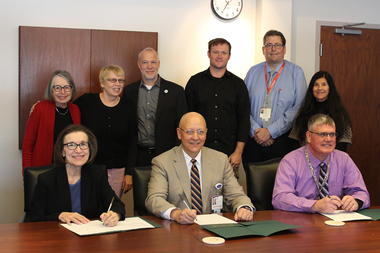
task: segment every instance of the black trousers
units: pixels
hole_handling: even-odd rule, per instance
[[[141,147],[139,145],[138,149],[137,160],[136,166],[150,166],[151,164],[152,159],[156,156],[156,153],[154,149],[150,149]]]
[[[243,164],[249,163],[253,163],[265,161],[275,158],[284,156],[288,153],[293,150],[291,140],[288,136],[289,136],[290,131],[275,139],[273,144],[268,147],[264,147],[256,143],[256,141],[251,137],[245,146],[242,157],[243,161]]]

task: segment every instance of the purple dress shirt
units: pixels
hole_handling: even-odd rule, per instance
[[[278,168],[272,198],[272,203],[275,209],[300,212],[312,212],[311,208],[318,199],[318,190],[304,152],[305,147],[301,147],[285,156],[281,161]],[[361,209],[370,207],[370,200],[368,192],[361,174],[359,170],[347,153],[335,149],[323,162],[327,165],[331,155],[328,182],[330,195],[335,195],[341,198],[345,195],[349,195],[364,202]],[[318,180],[320,169],[319,165],[321,161],[312,155],[311,151],[307,148],[308,154]]]

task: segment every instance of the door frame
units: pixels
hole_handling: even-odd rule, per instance
[[[346,26],[344,25],[357,23],[359,22],[347,22],[327,21],[323,21],[317,20],[316,22],[316,26],[315,47],[315,66],[314,73],[319,71],[320,69],[320,43],[321,37],[320,35],[322,26],[339,27]],[[366,24],[355,27],[355,28],[372,29],[376,29],[380,30],[380,24]],[[348,36],[358,36],[356,35],[345,35]]]

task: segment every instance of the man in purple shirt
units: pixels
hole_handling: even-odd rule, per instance
[[[370,207],[370,202],[369,195],[360,171],[347,153],[335,150],[336,140],[335,123],[328,115],[318,114],[310,118],[306,135],[308,144],[290,153],[283,158],[279,165],[277,173],[273,192],[272,201],[274,208],[287,211],[306,212],[315,212],[330,213],[339,208],[349,211],[354,211]],[[323,177],[321,171],[325,171]]]

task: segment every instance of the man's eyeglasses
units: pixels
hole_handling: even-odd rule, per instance
[[[54,84],[53,89],[55,92],[60,92],[63,88],[65,92],[70,92],[72,89],[72,87],[68,85],[64,86],[55,85]]]
[[[105,79],[108,81],[112,83],[120,82],[118,83],[123,84],[125,83],[125,79],[119,79],[113,78],[111,79]]]
[[[203,136],[207,133],[205,131],[200,129],[196,130],[190,129],[185,130],[181,128],[178,128],[183,131],[189,136],[193,136],[196,131],[199,136]]]
[[[281,49],[283,48],[283,44],[276,43],[276,44],[269,43],[263,46],[268,50],[270,50],[274,47],[277,49]]]
[[[337,132],[333,132],[329,133],[325,132],[320,133],[309,131],[311,133],[317,134],[319,136],[323,138],[327,138],[325,137],[330,136],[331,138],[335,138],[339,135],[338,134]]]
[[[89,143],[87,142],[83,142],[78,144],[73,142],[68,142],[70,143],[63,144],[65,147],[66,145],[69,150],[76,150],[78,146],[79,146],[81,150],[85,150],[89,148]]]

